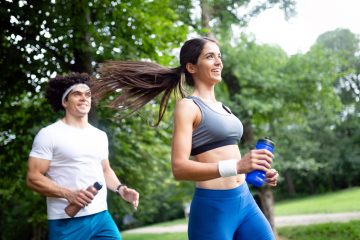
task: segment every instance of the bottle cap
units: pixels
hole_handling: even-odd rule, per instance
[[[265,137],[260,139],[257,141],[262,141],[272,146],[275,146],[275,144],[271,139],[270,137]]]
[[[95,182],[93,186],[98,190],[100,190],[102,188],[103,184],[100,182]]]

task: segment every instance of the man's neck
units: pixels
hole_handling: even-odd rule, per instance
[[[78,128],[84,128],[88,127],[88,116],[76,117],[70,115],[66,115],[62,120],[63,120],[63,122],[70,126]]]

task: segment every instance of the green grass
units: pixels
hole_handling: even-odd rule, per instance
[[[304,226],[288,227],[278,228],[278,233],[281,240],[343,240],[360,240],[360,221],[352,221],[347,223],[329,223],[312,225],[308,226]],[[187,240],[187,233],[175,233],[153,234],[123,234],[123,239],[126,240]]]
[[[347,223],[329,223],[313,225],[308,226],[286,227],[278,229],[278,233],[281,239],[282,240],[325,240],[323,239],[330,240],[360,240],[360,221],[352,221]]]
[[[166,222],[154,224],[150,226],[162,227],[166,226],[170,226],[182,224],[187,224],[187,220],[185,218],[183,219],[179,219]]]
[[[187,233],[185,232],[183,233],[171,233],[153,234],[123,234],[123,240],[188,240]]]
[[[360,187],[358,187],[335,192],[313,196],[281,202],[276,203],[275,208],[275,216],[294,215],[302,214],[325,213],[348,212],[356,211],[360,211],[360,204],[358,204],[360,197]]]
[[[323,213],[347,212],[356,211],[360,211],[360,204],[358,204],[360,197],[360,187],[340,191],[298,199],[288,200],[290,201],[277,202],[275,206],[275,216],[288,215]],[[348,223],[329,223],[306,226],[299,226],[278,228],[278,233],[282,240],[341,240],[345,239],[350,240],[360,240],[360,221],[352,221]],[[153,234],[134,234],[125,232],[123,235],[123,240],[187,240],[187,233],[175,233]],[[151,225],[152,226],[170,226],[180,224],[185,224],[188,222],[184,219],[177,220]]]

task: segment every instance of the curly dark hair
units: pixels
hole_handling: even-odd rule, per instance
[[[62,96],[65,91],[74,84],[83,83],[89,86],[90,88],[90,76],[86,73],[70,73],[70,74],[62,76],[57,76],[49,81],[49,82],[45,91],[45,96],[48,102],[56,113],[60,110],[64,110],[63,106],[62,105]],[[67,95],[65,99],[67,100]]]

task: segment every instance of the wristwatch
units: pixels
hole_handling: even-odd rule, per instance
[[[119,184],[117,187],[115,192],[119,195],[121,196],[120,191],[121,188],[127,186],[124,184]]]

